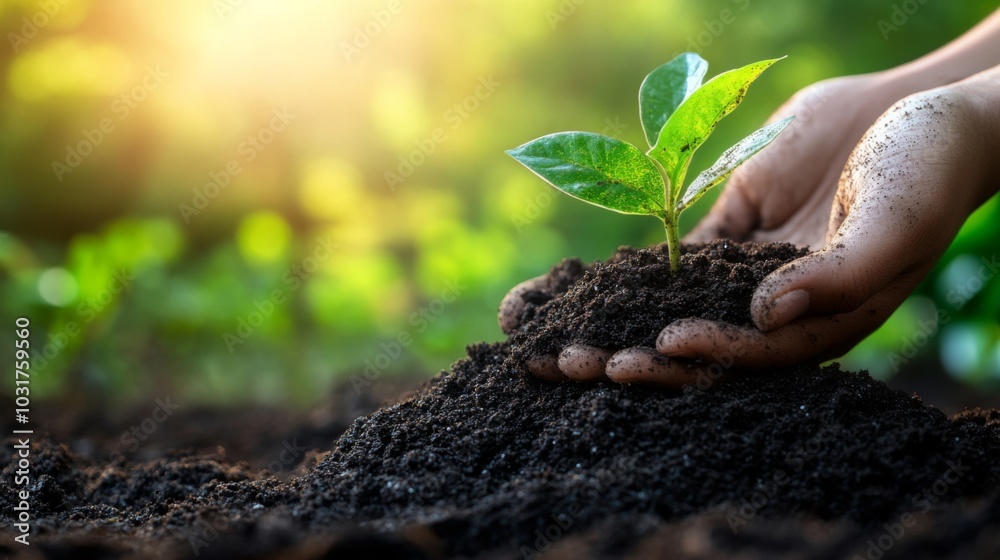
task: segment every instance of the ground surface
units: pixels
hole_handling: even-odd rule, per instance
[[[526,375],[511,346],[551,326],[548,315],[573,311],[559,293],[601,276],[599,270],[539,296],[533,317],[509,343],[471,345],[468,356],[417,391],[377,406],[404,387],[382,385],[356,395],[349,385],[311,413],[295,414],[279,410],[178,411],[134,450],[121,439],[122,426],[141,425],[148,409],[111,422],[90,408],[49,410],[45,417],[61,418],[33,443],[35,532],[30,549],[0,541],[20,558],[224,558],[475,557],[635,558],[1000,558],[1000,411],[975,409],[951,417],[864,374],[810,366],[671,391],[610,384],[551,384]],[[15,499],[10,486],[12,441],[0,450],[5,485],[0,490],[0,512],[7,532]],[[744,261],[756,252],[727,247],[728,264],[714,266],[721,276],[761,274]],[[586,328],[563,333],[562,341],[588,336]],[[677,316],[691,315],[678,303]]]

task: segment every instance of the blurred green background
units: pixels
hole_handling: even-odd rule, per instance
[[[343,381],[411,373],[430,375],[462,356],[465,344],[502,338],[495,320],[496,305],[509,287],[567,256],[604,259],[620,244],[645,245],[662,240],[657,220],[615,215],[557,194],[502,152],[548,132],[576,129],[603,132],[642,144],[635,94],[645,73],[682,51],[695,49],[711,62],[709,75],[756,60],[788,54],[753,87],[741,110],[729,117],[695,159],[695,168],[711,163],[723,148],[747,134],[795,90],[826,77],[884,69],[924,54],[959,35],[997,6],[995,2],[733,0],[616,2],[585,0],[282,2],[275,0],[4,0],[0,5],[0,27],[7,42],[0,49],[0,182],[0,319],[0,344],[11,349],[15,317],[29,316],[33,331],[33,395],[92,394],[125,401],[158,390],[190,401],[271,401],[309,403]],[[1000,382],[1000,280],[969,285],[982,257],[996,256],[997,199],[975,215],[933,275],[889,322],[845,359],[884,378],[914,363],[981,385]],[[949,315],[942,331],[920,337],[921,324],[938,307]],[[878,24],[904,8],[913,13],[888,33]],[[686,215],[685,231],[710,205],[714,194]],[[958,286],[972,299],[960,309],[947,295]]]

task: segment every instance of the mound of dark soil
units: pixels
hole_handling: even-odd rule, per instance
[[[813,367],[737,379],[706,390],[692,388],[672,393],[644,387],[605,384],[546,383],[506,366],[506,344],[473,346],[468,357],[413,399],[358,420],[321,464],[293,484],[303,499],[302,516],[317,527],[347,520],[366,520],[371,527],[393,529],[412,522],[429,524],[451,553],[472,554],[495,547],[546,549],[551,536],[584,530],[614,520],[627,529],[626,542],[684,516],[729,506],[729,520],[735,531],[757,516],[804,514],[826,520],[843,519],[873,527],[906,513],[924,513],[939,502],[991,494],[1000,482],[1000,432],[979,414],[949,419],[942,413],[865,375]]]
[[[518,329],[511,337],[515,358],[523,360],[538,355],[553,354],[573,342],[613,350],[638,346],[653,347],[660,331],[675,320],[688,317],[699,317],[744,326],[751,326],[750,303],[754,291],[764,277],[788,262],[804,255],[805,251],[788,244],[737,243],[722,240],[704,244],[684,245],[679,273],[671,273],[666,244],[639,250],[623,246],[609,261],[587,267],[577,259],[567,259],[552,268],[546,289],[528,293]]]
[[[256,416],[197,415],[204,423],[195,431],[160,432],[178,452],[149,440],[144,454],[116,455],[119,428],[90,436],[77,428],[32,440],[34,549],[47,558],[271,558],[308,559],[363,557],[430,558],[457,555],[490,558],[533,557],[543,551],[562,558],[660,558],[667,551],[676,558],[923,558],[927,557],[990,558],[1000,544],[1000,411],[978,410],[951,417],[862,373],[809,365],[674,391],[609,383],[550,383],[533,378],[513,356],[531,345],[548,351],[574,340],[608,348],[651,344],[660,328],[678,317],[701,316],[748,325],[748,300],[759,279],[799,253],[793,247],[715,243],[693,248],[684,258],[684,273],[670,276],[662,251],[621,250],[611,262],[587,267],[575,260],[559,264],[546,289],[532,294],[520,328],[508,342],[470,346],[468,354],[409,398],[357,419],[333,442],[352,399],[301,418],[274,416],[282,428],[255,435],[267,422]],[[297,436],[312,446],[286,463],[298,476],[274,476],[270,465]],[[1,486],[0,517],[9,528],[17,496],[10,486]],[[13,476],[12,441],[0,451],[5,480]],[[215,418],[219,444],[211,450],[207,418]],[[224,450],[227,444],[239,450],[237,461]]]

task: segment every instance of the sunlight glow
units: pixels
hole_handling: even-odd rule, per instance
[[[344,218],[355,212],[360,201],[364,196],[362,189],[363,178],[360,171],[349,162],[330,158],[311,161],[303,167],[300,189],[300,202],[303,209],[312,216],[322,219]]]
[[[25,101],[35,101],[53,96],[70,95],[98,96],[115,94],[123,87],[129,76],[129,60],[118,48],[108,45],[84,43],[74,39],[62,39],[49,44],[44,48],[25,53],[14,60],[9,71],[9,87],[12,94]]]

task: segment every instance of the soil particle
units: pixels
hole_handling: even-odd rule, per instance
[[[537,292],[526,304],[521,316],[521,326],[512,335],[513,355],[522,364],[532,357],[558,353],[565,346],[574,343],[610,350],[617,350],[629,347],[653,347],[661,330],[675,320],[688,317],[700,317],[743,326],[751,326],[750,304],[754,291],[763,278],[781,266],[804,255],[805,251],[788,244],[739,243],[719,240],[709,243],[684,246],[679,273],[672,274],[665,244],[641,250],[623,247],[608,261],[585,266],[577,260],[567,260],[554,267],[548,276],[553,278],[551,291]]]

